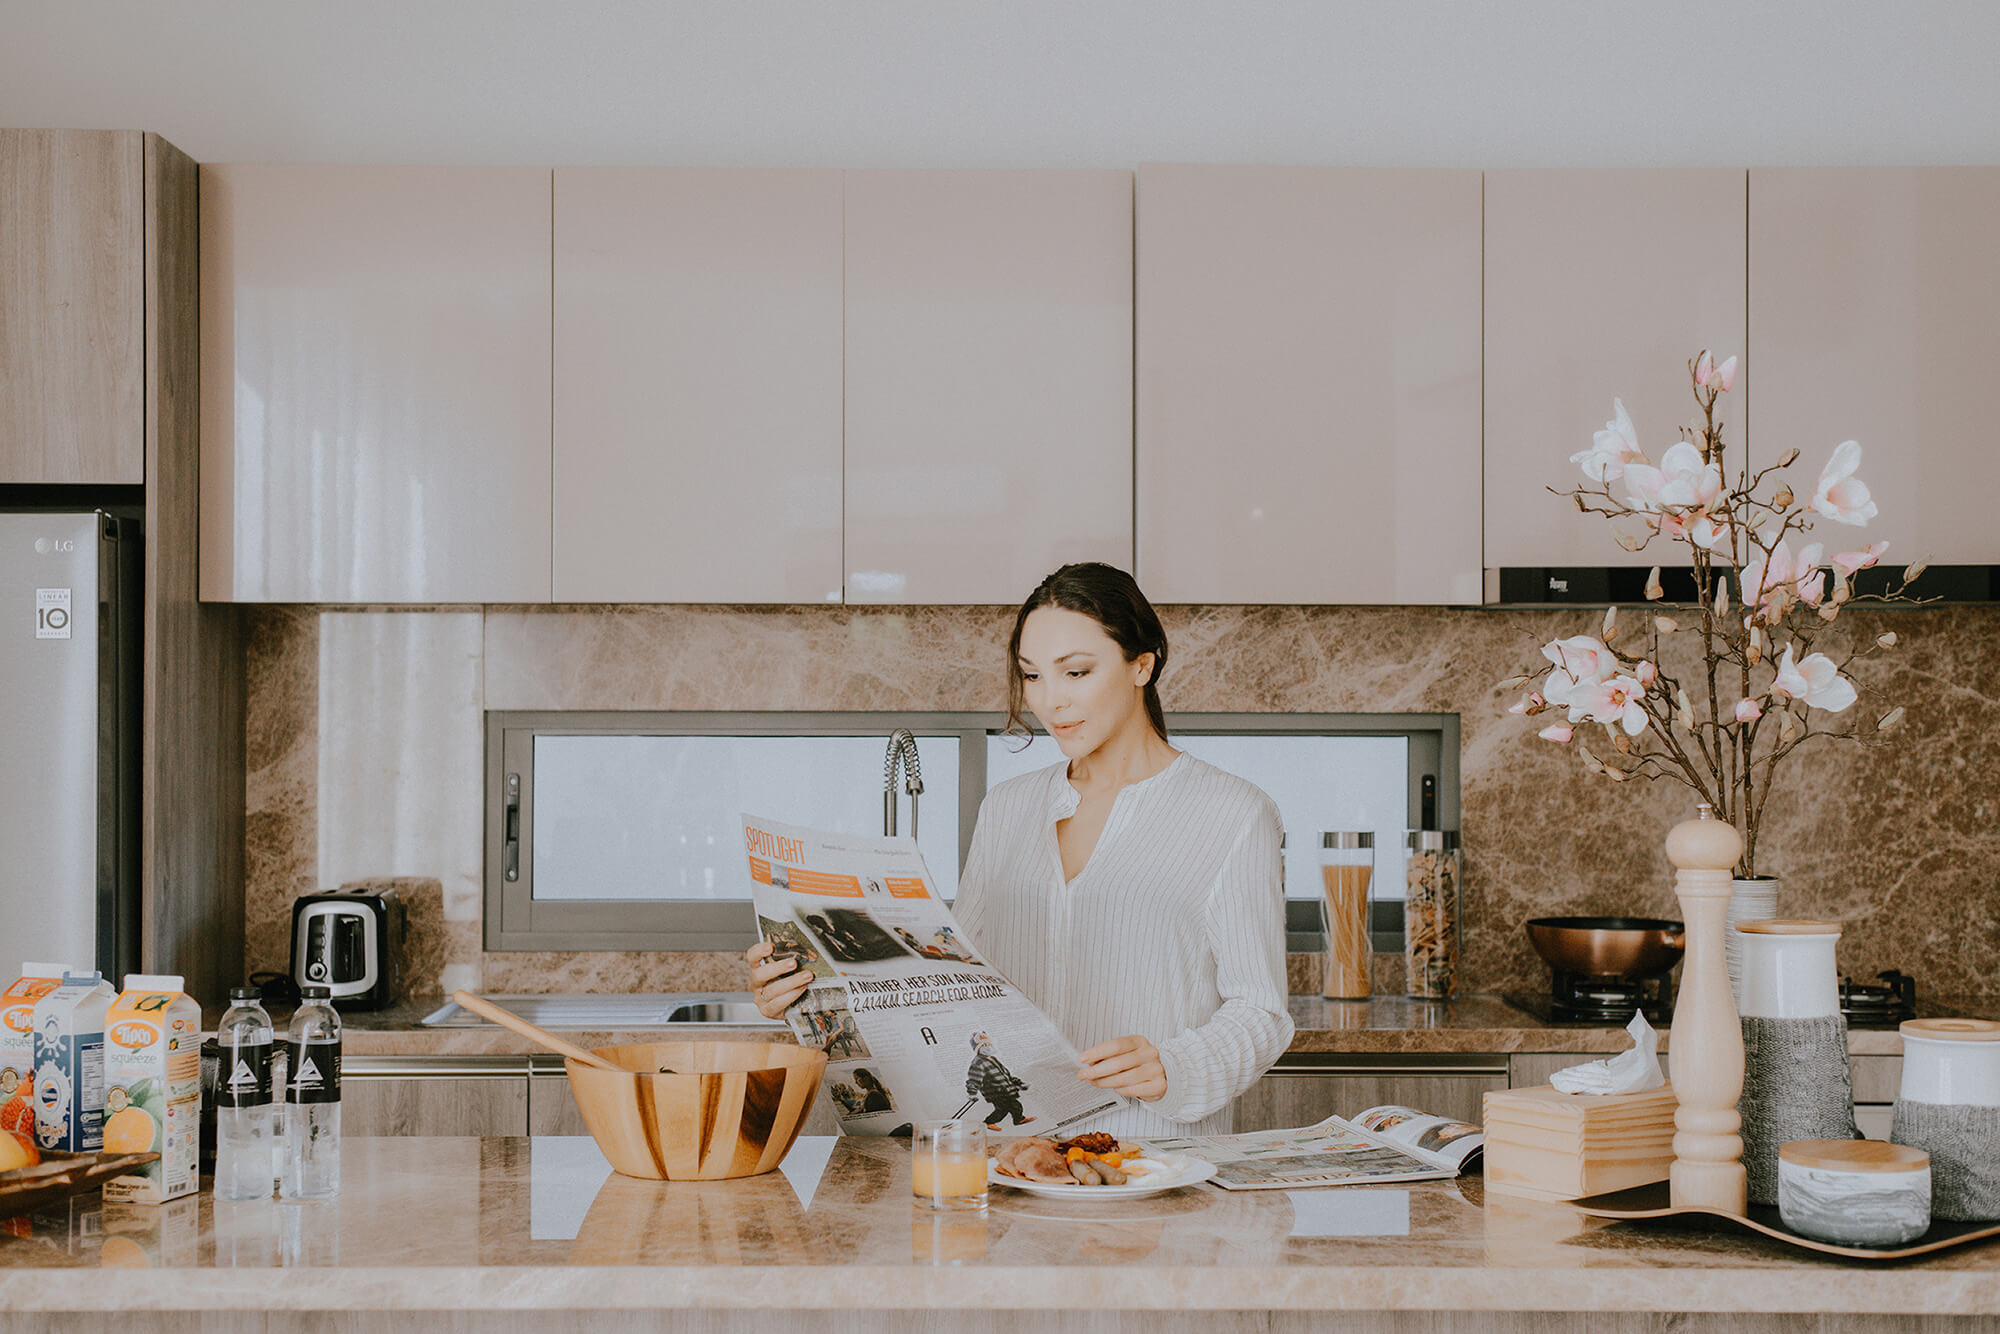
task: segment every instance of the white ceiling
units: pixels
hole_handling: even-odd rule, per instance
[[[542,0],[0,0],[0,125],[157,129],[200,160],[909,166],[1127,165],[1152,160],[1490,166],[2000,162],[2000,5],[1986,0],[1289,0]]]

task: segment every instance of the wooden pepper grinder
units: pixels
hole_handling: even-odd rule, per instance
[[[1696,818],[1677,825],[1669,834],[1665,848],[1677,871],[1675,888],[1686,929],[1686,955],[1670,1033],[1672,1084],[1678,1100],[1669,1184],[1674,1207],[1700,1206],[1744,1216],[1747,1203],[1747,1177],[1741,1159],[1740,1116],[1736,1107],[1744,1084],[1744,1044],[1726,964],[1724,935],[1734,869],[1742,852],[1742,838],[1732,826],[1716,819],[1712,805],[1701,803]]]

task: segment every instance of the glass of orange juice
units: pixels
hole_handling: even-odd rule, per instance
[[[983,1210],[987,1203],[987,1139],[985,1126],[976,1120],[919,1121],[913,1132],[913,1195],[918,1206],[943,1211]]]

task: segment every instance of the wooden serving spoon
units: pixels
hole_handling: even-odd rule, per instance
[[[463,1008],[519,1034],[554,1052],[588,1065],[607,1070],[630,1072],[593,1052],[583,1049],[468,991],[458,990],[452,994],[453,1001]]]

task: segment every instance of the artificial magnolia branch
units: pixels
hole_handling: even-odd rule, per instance
[[[1541,738],[1568,745],[1579,722],[1599,722],[1611,737],[1611,755],[1602,758],[1578,741],[1576,750],[1586,770],[1614,782],[1667,777],[1689,785],[1744,837],[1740,875],[1754,876],[1757,831],[1779,762],[1813,738],[1832,736],[1870,745],[1903,719],[1901,706],[1841,729],[1827,728],[1825,718],[1846,712],[1860,696],[1848,669],[1856,659],[1896,648],[1893,631],[1836,661],[1814,645],[1845,608],[1862,602],[1920,604],[1907,590],[1924,569],[1924,560],[1908,565],[1890,593],[1861,595],[1852,591],[1855,573],[1878,564],[1888,545],[1882,541],[1827,557],[1819,541],[1792,548],[1820,520],[1861,527],[1878,513],[1867,486],[1857,477],[1862,450],[1854,440],[1838,444],[1804,502],[1781,477],[1798,456],[1795,449],[1753,475],[1745,462],[1728,485],[1718,401],[1736,383],[1736,358],[1715,365],[1706,349],[1688,366],[1702,425],[1683,429],[1656,466],[1643,451],[1621,400],[1590,448],[1572,456],[1590,483],[1567,491],[1579,511],[1607,516],[1625,550],[1642,551],[1657,538],[1686,545],[1699,601],[1650,618],[1629,648],[1618,644],[1623,630],[1615,605],[1607,610],[1598,635],[1555,640],[1540,649],[1551,666],[1543,683],[1509,711],[1530,716],[1562,708],[1567,718],[1541,728]],[[1683,622],[1700,638],[1701,668],[1691,687],[1659,668],[1661,639],[1682,632]],[[1659,566],[1652,568],[1644,592],[1650,602],[1664,599]],[[1525,673],[1502,684],[1512,690],[1534,679]]]

